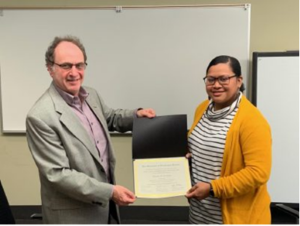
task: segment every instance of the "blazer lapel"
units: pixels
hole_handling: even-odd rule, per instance
[[[108,129],[106,125],[106,120],[104,117],[102,110],[101,109],[100,110],[101,106],[98,101],[97,103],[91,96],[88,96],[87,100],[86,98],[86,101],[91,109],[99,120],[100,123],[105,134],[107,141],[109,156],[112,163],[116,162],[115,161],[115,156],[113,152],[113,150],[111,146],[111,141]]]
[[[86,100],[89,106],[93,112],[99,120],[104,131],[106,136],[110,133],[109,132],[105,126],[103,125],[106,125],[106,121],[100,108],[99,104],[95,103],[92,99],[88,97]]]
[[[53,84],[50,87],[50,94],[52,97],[56,110],[60,115],[60,119],[61,123],[65,125],[68,130],[79,140],[83,143],[83,144],[89,151],[100,164],[101,164],[99,158],[99,154],[93,142],[89,136],[85,129],[76,115],[63,99],[57,91]]]

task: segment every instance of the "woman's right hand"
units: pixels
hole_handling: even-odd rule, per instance
[[[192,155],[191,152],[189,152],[184,156],[188,159],[190,159]]]

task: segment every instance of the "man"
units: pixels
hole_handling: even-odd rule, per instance
[[[124,132],[132,129],[133,117],[156,117],[153,109],[125,110],[119,109],[115,110],[106,106],[101,98],[94,89],[82,86],[85,74],[87,56],[83,46],[78,38],[71,36],[65,37],[56,37],[49,47],[46,53],[46,67],[53,81],[47,91],[42,95],[29,112],[26,119],[26,128],[28,144],[39,171],[41,186],[42,209],[44,223],[57,224],[103,224],[120,221],[117,205],[127,205],[135,202],[135,195],[123,186],[115,185],[114,171],[115,167],[115,158],[110,137],[108,131],[115,131]]]

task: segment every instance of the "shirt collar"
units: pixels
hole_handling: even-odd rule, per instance
[[[79,103],[84,102],[88,96],[89,95],[85,89],[81,86],[80,88],[78,97],[68,93],[64,91],[54,84],[55,87],[58,92],[66,102],[69,105],[77,105]]]

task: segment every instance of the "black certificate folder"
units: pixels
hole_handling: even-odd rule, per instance
[[[161,158],[176,157],[183,157],[187,152],[187,115],[168,115],[166,116],[158,116],[151,119],[147,118],[135,118],[134,121],[133,128],[132,149],[133,159]]]

